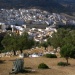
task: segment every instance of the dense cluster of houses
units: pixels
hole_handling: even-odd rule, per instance
[[[57,32],[56,28],[51,28],[50,26],[45,28],[46,29],[36,28],[27,28],[26,25],[17,26],[15,25],[10,25],[10,29],[12,30],[7,30],[9,29],[9,25],[4,25],[6,24],[2,23],[0,25],[0,34],[7,32],[6,33],[9,31],[12,31],[10,32],[18,34],[22,35],[22,34],[25,30],[29,35],[29,37],[33,37],[36,42],[48,41],[47,40],[48,35],[49,36],[52,37],[52,34],[55,32]],[[13,56],[13,53],[11,52],[5,52],[7,53],[2,53],[1,52],[0,57],[9,57]],[[29,55],[29,57],[38,57],[42,55],[43,54],[38,53],[40,54],[32,53],[34,54]],[[19,55],[19,57],[24,57],[24,55]],[[17,53],[18,55],[18,52]]]
[[[33,37],[36,42],[38,42],[47,41],[47,37],[52,37],[52,34],[55,32],[57,32],[56,28],[53,27],[58,24],[63,25],[70,24],[75,25],[75,20],[71,20],[71,19],[65,17],[65,16],[55,13],[50,13],[46,11],[44,11],[37,9],[17,9],[19,10],[15,9],[11,9],[9,10],[5,9],[1,9],[0,12],[0,34],[10,31],[13,33],[16,33],[22,35],[22,33],[26,31],[29,35],[29,37]],[[12,56],[12,53],[8,52],[9,53],[1,54],[0,57],[9,56],[9,57]],[[46,28],[42,29],[43,28],[35,28],[36,25],[43,26],[43,25],[47,25]],[[31,25],[35,25],[35,26],[31,28],[26,26],[28,25],[26,24]],[[38,57],[39,57],[39,56],[35,54],[33,54],[29,56],[32,57],[32,56],[35,57],[35,56]],[[53,51],[52,53],[54,53]]]
[[[29,36],[34,38],[34,40],[38,42],[47,41],[47,37],[49,36],[52,37],[52,33],[55,32],[57,32],[56,28],[51,28],[50,26],[45,28],[46,29],[36,28],[26,28],[26,25],[18,26],[14,25],[10,25],[11,31],[11,32],[15,33],[14,32],[18,34],[22,35],[23,32],[27,32],[29,35]],[[3,24],[1,25],[0,26],[1,27],[0,30],[3,32],[5,32],[9,30],[5,29],[9,27]]]
[[[49,13],[49,12],[38,9],[8,9],[10,10],[6,9],[1,9],[0,12],[0,22],[2,22],[8,25],[13,25],[17,24],[20,25],[28,23],[29,24],[41,24],[54,25],[59,24],[63,25],[70,24],[74,24],[75,26],[75,20],[70,20],[72,19],[68,18],[61,14],[53,13]]]
[[[46,29],[39,29],[33,28],[28,31],[28,34],[33,37],[34,37],[34,40],[38,42],[47,41],[47,36],[48,36],[52,37],[52,33],[55,32],[56,32],[58,31],[54,28],[46,27]]]

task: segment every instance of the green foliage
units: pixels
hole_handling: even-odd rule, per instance
[[[45,49],[45,51],[48,46],[48,43],[46,42],[42,42],[41,45],[46,48]]]
[[[46,56],[44,57],[51,58],[56,58],[58,57],[54,54],[47,54],[43,56]]]
[[[75,59],[75,47],[72,51],[71,49],[70,56],[70,57]]]
[[[62,39],[66,36],[63,36],[66,34],[66,30],[62,29],[58,29],[58,31],[57,32],[52,34],[52,37],[48,38],[47,42],[51,45],[55,47],[55,48],[60,47],[64,45],[64,41],[60,39]]]
[[[73,49],[73,45],[69,44],[64,45],[61,49],[60,52],[60,53],[62,57],[70,57],[70,53]]]
[[[53,33],[52,37],[48,38],[47,42],[56,48],[59,47],[61,48],[60,54],[62,54],[60,55],[66,58],[73,57],[75,58],[74,49],[75,51],[74,45],[75,47],[75,30],[67,29],[62,28],[58,29],[59,30],[55,33]]]
[[[52,37],[49,37],[47,41],[47,42],[53,46],[54,48],[55,46],[55,48],[64,46],[64,44],[72,43],[73,44],[72,38],[73,38],[75,39],[74,37],[72,37],[72,33],[70,29],[67,29],[61,28],[57,30],[57,32],[52,34]],[[74,33],[73,32],[73,34],[74,34]]]
[[[24,32],[22,35],[18,35],[14,33],[11,33],[11,35],[9,34],[5,35],[4,39],[2,41],[2,45],[4,46],[5,50],[10,51],[8,50],[13,50],[14,54],[15,55],[16,55],[15,52],[16,50],[20,50],[22,54],[22,50],[33,48],[31,47],[34,45],[34,41],[33,38],[29,38],[29,37],[28,33]]]
[[[9,35],[5,35],[4,39],[2,40],[2,44],[6,50],[9,50],[10,49],[10,45],[11,39]]]
[[[10,50],[6,50],[4,49],[0,52],[4,53]]]
[[[75,58],[75,46],[74,48],[75,44],[75,30],[67,29],[62,28],[58,29],[56,33],[53,33],[52,37],[49,37],[47,41],[48,43],[52,45],[52,46],[56,48],[59,47],[61,48],[60,52],[61,56],[65,58],[67,61],[67,65],[68,63],[68,61],[69,57],[74,58]]]
[[[75,54],[72,52],[75,52],[75,47],[74,46],[70,44],[65,44],[67,45],[64,45],[61,49],[60,53],[62,57],[66,58],[67,62],[68,65],[68,61],[69,57],[74,58],[75,58]]]
[[[31,46],[33,46],[35,42],[34,42],[33,38],[29,38],[29,37],[28,33],[24,32],[20,37],[19,35],[18,44],[19,51],[20,49],[21,51],[25,49],[29,49],[33,47]]]
[[[70,65],[68,62],[68,64],[65,62],[60,62],[56,65],[61,66],[66,66]]]
[[[50,36],[47,40],[48,45],[51,45],[51,38]]]
[[[17,45],[18,41],[18,35],[17,35],[13,33],[11,33],[11,35],[7,33],[2,41],[2,45],[3,45],[5,49],[4,50],[10,51],[8,50],[13,50],[14,54],[15,56],[16,54],[16,52],[14,51],[18,50],[18,43]]]
[[[36,42],[35,40],[34,45],[35,43],[35,47],[41,47],[41,43],[40,42]]]
[[[18,40],[17,42],[18,36],[13,34],[11,36],[8,34],[7,33],[2,41],[2,43],[6,50],[16,50],[17,48],[17,44]]]
[[[15,73],[22,72],[24,69],[24,60],[22,59],[16,59],[13,63],[13,67],[12,71]]]
[[[49,69],[49,68],[46,64],[42,63],[40,64],[39,64],[38,68],[41,69]]]

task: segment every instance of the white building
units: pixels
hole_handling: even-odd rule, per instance
[[[6,31],[6,25],[4,23],[0,23],[0,29],[3,33],[4,32]]]

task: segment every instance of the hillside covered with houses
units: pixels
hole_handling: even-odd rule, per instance
[[[32,25],[32,24],[37,25],[58,25],[56,24],[64,25],[68,24],[75,25],[75,18],[67,17],[66,15],[55,13],[51,13],[43,10],[37,9],[33,8],[35,9],[0,9],[0,21],[1,23],[5,23],[7,25],[21,25],[25,24]]]
[[[52,37],[52,35],[54,32],[58,32],[57,31],[56,27],[59,25],[66,26],[69,24],[69,25],[73,25],[74,27],[75,23],[75,19],[70,17],[68,17],[62,14],[54,13],[50,13],[46,11],[38,9],[8,9],[10,10],[6,9],[1,9],[0,12],[0,33],[5,32],[3,33],[8,32],[10,31],[14,33],[14,32],[18,34],[22,35],[23,32],[26,32],[31,36],[29,37],[33,37],[35,41],[39,42],[43,41],[47,41],[47,37],[49,36]]]

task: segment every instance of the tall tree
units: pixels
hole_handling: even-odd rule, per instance
[[[74,58],[75,54],[74,53],[75,53],[74,49],[75,50],[75,47],[72,45],[71,44],[67,44],[65,45],[61,48],[60,53],[62,57],[64,57],[66,60],[68,65],[68,59],[69,59],[69,57],[71,57]],[[74,53],[73,52],[74,52]],[[73,55],[72,55],[73,54]]]
[[[63,40],[64,38],[69,36],[70,35],[66,35],[69,33],[70,29],[64,30],[66,29],[61,28],[60,29],[59,28],[57,32],[52,34],[52,37],[49,37],[47,41],[47,42],[53,46],[55,47],[53,48],[61,47],[65,44],[65,40]],[[67,41],[68,41],[68,40],[67,39]]]
[[[71,30],[70,33],[71,38],[72,37],[70,40],[73,42],[71,42],[75,47],[75,30]]]
[[[28,33],[24,32],[20,37],[19,35],[18,44],[19,49],[21,52],[22,54],[24,49],[28,49],[32,48],[33,44],[34,46],[34,42],[33,38],[29,38],[29,37]]]
[[[17,38],[18,40],[18,36],[15,34],[10,34],[12,35],[6,34],[3,40],[2,41],[3,47],[4,45],[5,50],[10,51],[8,50],[13,50],[14,54],[15,55],[16,55],[16,51],[18,47],[17,42],[18,44]]]
[[[25,31],[22,35],[18,35],[18,34],[11,33],[11,35],[7,34],[2,41],[3,47],[4,45],[5,50],[13,50],[14,54],[15,56],[16,54],[16,50],[20,50],[22,54],[24,49],[29,49],[34,45],[34,41],[33,38],[29,38],[29,36]]]

